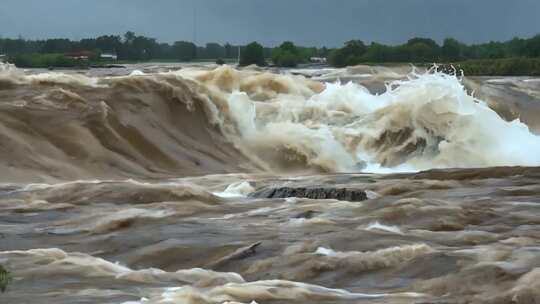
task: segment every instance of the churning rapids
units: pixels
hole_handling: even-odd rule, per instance
[[[347,69],[285,70],[200,66],[170,69],[163,65],[123,71],[70,72],[26,71],[0,64],[0,262],[15,278],[0,296],[0,303],[115,303],[120,304],[327,303],[540,303],[540,167],[540,108],[540,80],[521,78],[464,78],[432,71],[411,71],[405,68],[356,67]],[[366,190],[367,200],[356,202],[328,199],[286,198],[254,198],[249,194],[268,187],[330,187]]]

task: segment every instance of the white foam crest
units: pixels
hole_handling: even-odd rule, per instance
[[[266,280],[260,281],[241,283],[230,283],[207,290],[204,290],[188,286],[172,288],[168,288],[160,295],[149,299],[149,303],[186,303],[190,304],[199,303],[257,303],[256,301],[312,301],[315,299],[322,300],[353,300],[372,299],[390,297],[420,297],[425,295],[411,292],[391,294],[371,294],[351,292],[343,289],[326,288],[322,286],[297,282],[281,280]]]
[[[246,92],[234,92],[226,94],[230,110],[230,115],[236,125],[243,144],[253,150],[260,157],[271,150],[288,162],[292,159],[304,161],[306,165],[330,171],[362,171],[372,173],[412,172],[434,168],[502,166],[520,165],[531,166],[540,165],[540,137],[531,133],[526,125],[517,120],[510,122],[505,121],[485,104],[467,93],[458,77],[431,71],[424,74],[411,74],[408,80],[391,82],[386,92],[380,95],[373,95],[366,88],[354,83],[331,83],[321,92],[308,97],[304,94],[279,94],[263,102],[253,100]],[[269,162],[276,161],[274,156]]]
[[[68,84],[75,84],[87,86],[92,87],[104,87],[107,85],[99,85],[99,78],[93,77],[89,77],[84,75],[76,74],[70,74],[59,72],[47,72],[33,75],[28,75],[25,77],[29,82],[34,83],[45,83]]]
[[[307,101],[307,106],[318,108],[323,107],[327,112],[336,111],[358,115],[368,114],[377,110],[387,105],[388,101],[381,102],[376,95],[372,95],[366,88],[358,84],[351,82],[344,84],[338,83],[329,83],[324,91],[319,94],[314,96]]]
[[[214,195],[225,198],[246,197],[248,194],[254,192],[255,190],[248,181],[243,181],[241,182],[234,183],[228,186],[225,190],[221,192],[217,192],[213,193]]]
[[[94,87],[105,87],[106,85],[99,83],[99,78],[86,76],[81,74],[57,72],[46,72],[35,74],[28,74],[23,70],[16,67],[12,64],[4,63],[0,63],[0,81],[6,81],[15,84],[55,83],[56,84],[73,84]]]
[[[376,192],[369,190],[365,190],[366,194],[368,199],[375,199],[381,197],[381,195]]]
[[[405,245],[386,248],[374,251],[368,251],[364,252],[358,251],[349,251],[345,252],[335,251],[333,249],[322,247],[318,247],[314,254],[342,259],[353,258],[359,258],[365,260],[386,260],[385,263],[396,262],[413,258],[433,251],[432,248],[425,244],[413,244],[411,245]]]
[[[15,65],[7,63],[1,62],[0,63],[0,81],[4,81],[9,82],[16,84],[21,84],[25,82],[24,79],[25,75],[23,70],[18,69]]]
[[[323,247],[318,247],[315,253],[319,255],[330,256],[336,256],[337,254],[337,252],[331,249]]]
[[[256,130],[255,120],[256,118],[256,110],[255,105],[249,98],[246,93],[235,91],[230,95],[228,104],[229,104],[231,114],[235,120],[240,133],[244,137],[251,137]]]
[[[132,179],[120,179],[116,180],[112,179],[99,180],[75,180],[67,182],[49,183],[30,183],[23,186],[20,190],[23,191],[30,191],[51,189],[60,188],[77,185],[94,185],[99,184],[120,183],[130,184],[143,187],[152,187],[156,186],[165,187],[187,186],[196,187],[195,185],[191,185],[187,183],[179,181],[178,182],[174,181],[152,182],[153,183],[139,181]]]
[[[160,269],[150,268],[138,270],[134,270],[128,267],[83,253],[67,252],[57,248],[47,248],[43,249],[38,249],[10,251],[0,251],[0,262],[7,265],[21,276],[52,275],[58,274],[87,277],[107,277],[132,282],[139,282],[154,283],[175,281],[185,284],[196,284],[199,282],[204,282],[239,283],[245,282],[240,274],[229,272],[219,272],[198,268],[179,270],[175,272],[167,272]]]
[[[147,74],[142,71],[138,70],[134,70],[128,75],[131,76],[143,76]]]
[[[84,184],[97,184],[109,182],[113,182],[112,181],[102,180],[76,180],[74,181],[57,183],[53,184],[43,183],[31,183],[24,186],[21,190],[24,191],[29,191],[42,190],[54,188],[61,188],[66,186]]]
[[[395,226],[391,226],[382,224],[377,221],[376,222],[369,224],[365,229],[365,230],[370,231],[377,230],[392,233],[398,234],[402,235],[403,233],[399,227]]]

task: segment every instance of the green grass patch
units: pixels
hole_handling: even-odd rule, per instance
[[[85,67],[89,66],[90,62],[89,61],[79,60],[67,57],[62,54],[21,54],[10,57],[8,61],[14,64],[18,67],[23,68],[39,68],[60,67],[64,68],[75,67]]]
[[[455,68],[463,70],[465,76],[540,76],[540,58],[505,58],[503,59],[489,59],[471,60],[455,63]]]
[[[10,272],[5,269],[1,264],[0,266],[0,292],[4,293],[6,291],[9,284],[12,280],[12,277]]]

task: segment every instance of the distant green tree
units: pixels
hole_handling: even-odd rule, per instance
[[[129,45],[132,44],[136,36],[135,32],[129,31],[124,34],[124,42]]]
[[[364,56],[367,51],[367,48],[363,42],[359,40],[351,40],[346,42],[344,48],[337,49],[331,52],[329,56],[329,62],[333,65],[339,67],[343,67],[349,65],[356,65],[362,61],[362,56]]]
[[[260,66],[265,66],[266,64],[264,56],[264,50],[261,44],[256,42],[252,42],[245,47],[242,51],[240,61],[240,66],[245,66],[253,64]]]
[[[116,36],[111,35],[107,36],[100,36],[95,39],[95,47],[101,49],[103,52],[116,53],[119,51],[122,45],[122,40],[120,36]]]
[[[219,44],[217,43],[207,43],[206,46],[206,58],[208,59],[212,59],[221,58],[225,57],[225,48]]]
[[[225,52],[225,57],[228,58],[234,58],[236,57],[236,53],[232,45],[228,43],[227,42],[224,46]]]
[[[167,43],[160,43],[157,47],[157,53],[155,54],[156,58],[163,59],[176,59],[174,56],[171,45]]]
[[[298,55],[301,63],[302,62],[307,62],[312,57],[317,57],[319,52],[318,53],[318,49],[314,47],[302,47],[298,46]]]
[[[96,39],[91,38],[87,38],[87,39],[81,39],[78,45],[80,49],[89,50],[93,50],[97,49],[97,46]]]
[[[443,60],[448,61],[457,61],[461,59],[461,46],[459,42],[455,39],[451,38],[446,38],[443,43],[443,45],[441,48],[441,56]]]
[[[430,47],[435,49],[439,47],[439,45],[433,39],[427,38],[417,37],[413,37],[415,38],[412,38],[407,41],[407,45],[413,45],[418,43],[422,43],[427,45]]]
[[[530,39],[526,42],[526,47],[527,51],[526,55],[530,57],[540,57],[540,34],[539,34]]]
[[[478,47],[479,55],[477,55],[481,58],[488,58],[492,59],[499,58],[504,58],[505,56],[505,49],[503,44],[498,42],[490,41],[489,43],[485,44],[482,45]]]
[[[148,60],[154,58],[158,51],[159,46],[154,38],[149,38],[142,36],[135,36],[131,43],[131,59],[136,60]]]
[[[527,56],[527,40],[516,37],[506,43],[505,50],[505,57],[522,57]]]
[[[182,41],[178,41],[174,43],[173,48],[173,52],[176,58],[182,61],[191,61],[195,59],[196,57],[197,48],[196,45],[190,42]]]
[[[286,41],[276,48],[272,50],[272,61],[277,65],[283,67],[295,67],[298,63],[302,61],[302,57],[301,57],[299,49],[290,41]]]
[[[329,55],[330,51],[326,46],[323,46],[322,48],[318,50],[317,55],[317,56],[322,57],[327,57]]]
[[[350,54],[356,56],[361,56],[365,53],[367,49],[363,41],[359,40],[351,40],[347,42],[346,41],[344,49]]]
[[[271,58],[272,54],[273,48],[267,47],[263,47],[263,55],[265,59],[270,58]]]
[[[42,53],[64,53],[68,52],[72,50],[73,46],[72,42],[68,39],[47,39],[41,50]]]
[[[292,42],[286,42],[275,49],[266,47],[262,48],[262,59],[249,58],[250,50],[243,46],[243,51],[247,51],[241,62],[256,62],[264,65],[264,59],[271,58],[278,64],[284,66],[291,66],[308,61],[309,57],[326,57],[329,63],[339,67],[364,63],[405,62],[453,62],[475,60],[474,64],[468,64],[471,70],[476,71],[479,61],[486,59],[514,59],[498,61],[485,61],[496,64],[496,73],[516,73],[531,69],[524,69],[525,63],[537,61],[517,60],[521,58],[530,59],[540,57],[540,34],[527,39],[517,38],[503,42],[493,41],[486,43],[467,45],[449,37],[440,47],[434,40],[426,38],[414,38],[401,45],[392,46],[372,42],[368,47],[360,40],[350,40],[341,48],[330,50],[324,47],[319,49],[297,46]],[[66,39],[28,40],[22,37],[14,38],[0,38],[0,54],[6,54],[9,60],[15,61],[21,66],[42,66],[48,63],[65,66],[80,66],[82,62],[72,62],[67,58],[60,57],[61,54],[72,51],[92,51],[96,56],[91,61],[99,60],[99,53],[116,53],[121,60],[175,59],[185,61],[201,58],[209,59],[224,58],[236,58],[240,47],[227,44],[223,46],[216,43],[209,43],[202,47],[197,47],[191,42],[173,43],[158,43],[155,39],[136,34],[130,31],[121,36],[106,35],[95,38],[86,38],[79,41]],[[53,56],[37,56],[39,55],[55,55]],[[485,72],[490,69],[481,69]]]
[[[273,57],[273,62],[277,65],[281,67],[295,67],[298,65],[299,59],[297,55],[295,55],[289,51],[285,51],[278,49],[276,50],[275,50],[272,57]]]
[[[298,49],[294,43],[290,41],[285,41],[287,42],[284,42],[278,47],[282,50],[287,51],[295,55],[299,54],[298,53]]]
[[[410,56],[410,61],[417,62],[434,62],[439,60],[440,47],[434,40],[426,38],[413,38],[408,41],[406,45],[408,49]]]
[[[409,51],[411,56],[410,61],[415,62],[432,62],[437,61],[437,57],[432,48],[428,45],[424,43],[420,42],[408,46]]]

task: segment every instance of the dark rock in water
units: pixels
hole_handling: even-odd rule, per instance
[[[461,73],[461,66],[459,65],[445,64],[438,65],[437,70],[437,71],[448,75],[459,76]]]
[[[296,219],[302,218],[309,219],[313,218],[316,213],[318,213],[317,211],[310,210],[300,213],[293,217],[294,218],[298,218]]]
[[[248,246],[238,249],[232,253],[226,256],[211,264],[210,267],[213,268],[221,266],[231,261],[240,260],[250,257],[256,254],[256,249],[263,243],[261,242],[257,242]]]
[[[255,192],[249,195],[251,198],[286,198],[291,197],[315,199],[332,199],[355,202],[367,200],[367,195],[365,191],[356,189],[338,188],[301,188],[282,187],[278,188],[266,188]]]

